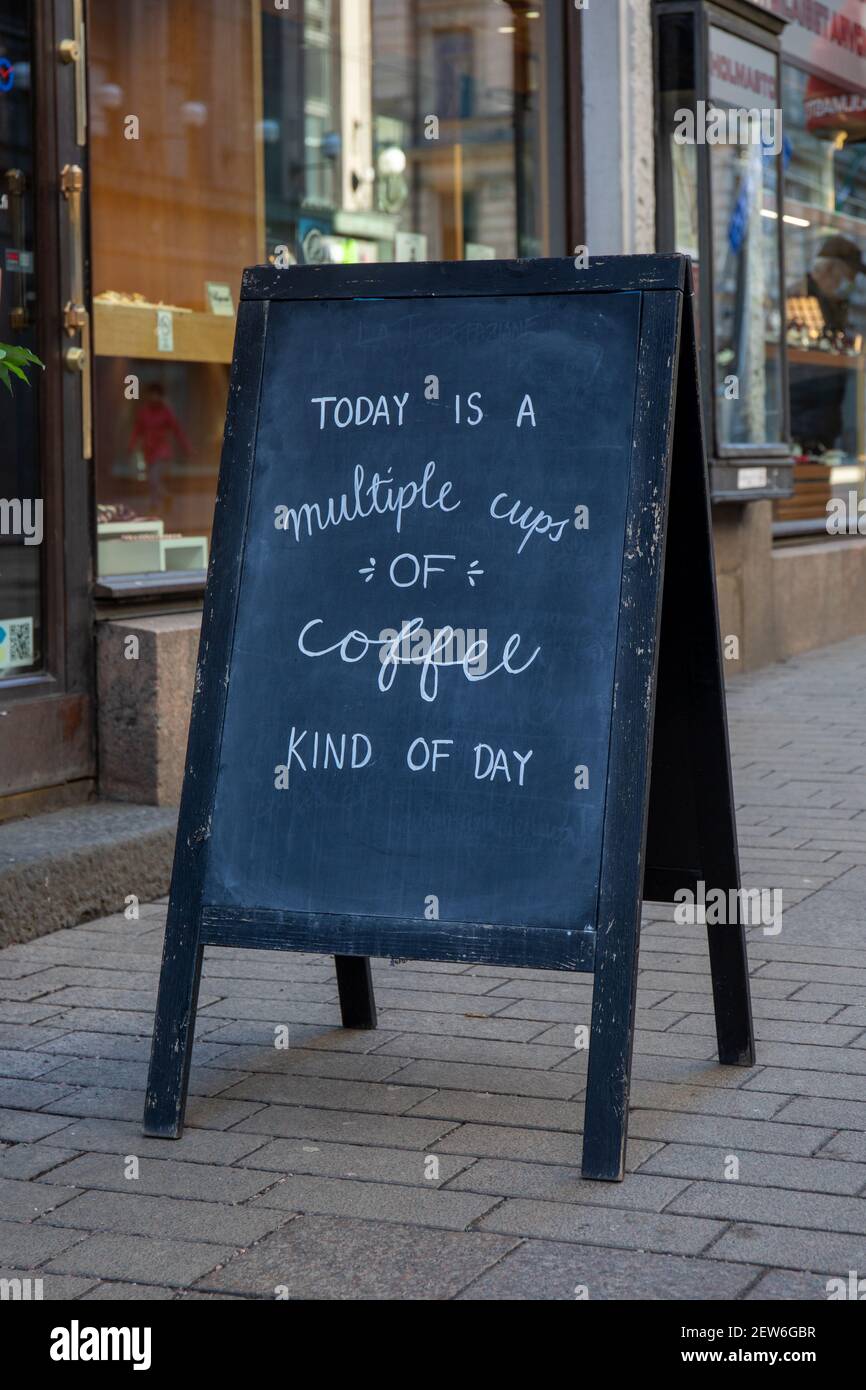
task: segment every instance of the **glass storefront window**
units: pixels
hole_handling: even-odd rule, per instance
[[[0,383],[0,681],[17,678],[40,669],[42,662],[42,633],[41,544],[45,524],[39,463],[38,430],[39,369],[29,370],[29,387],[13,375],[11,393]],[[34,147],[30,9],[13,0],[0,0],[0,343],[38,351],[36,338],[35,211]]]
[[[545,4],[516,0],[470,0],[456,8],[431,0],[301,0],[278,10],[270,0],[187,0],[181,5],[91,0],[89,8],[95,441],[99,575],[202,569],[206,565],[240,274],[245,265],[533,256],[547,253],[542,183],[545,153],[541,101]]]
[[[723,113],[748,111],[766,112],[762,125],[738,123],[737,133],[750,139],[731,140],[729,122],[726,142],[708,143],[713,213],[715,350],[714,385],[719,442],[723,445],[751,445],[781,442],[784,425],[782,386],[778,174],[781,132],[772,116],[777,103],[774,53],[725,30],[710,26],[710,97],[714,110]]]
[[[847,81],[838,86],[789,63],[783,66],[783,102],[786,137],[790,151],[785,198],[786,316],[790,370],[791,432],[796,456],[793,497],[777,504],[777,518],[783,521],[826,520],[829,498],[863,492],[866,442],[864,435],[864,398],[866,394],[866,273],[866,86],[860,92]]]

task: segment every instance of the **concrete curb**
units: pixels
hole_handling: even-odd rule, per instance
[[[143,903],[168,893],[176,825],[177,809],[106,802],[86,805],[0,825],[0,947],[28,940],[99,917],[122,911],[130,894]]]

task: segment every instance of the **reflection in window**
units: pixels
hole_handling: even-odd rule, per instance
[[[866,449],[864,430],[866,291],[863,257],[866,247],[866,95],[847,89],[844,94],[825,81],[787,65],[783,68],[783,99],[786,136],[790,150],[785,201],[786,313],[790,384],[791,432],[795,450],[794,496],[776,504],[776,516],[783,521],[826,519],[828,502],[834,495],[848,500],[849,491],[863,492]]]
[[[782,404],[779,350],[781,327],[776,180],[777,159],[771,151],[759,143],[714,145],[710,153],[715,229],[715,379],[720,441],[732,445],[778,442],[782,437]]]
[[[268,0],[190,0],[161,7],[157,25],[150,0],[89,0],[89,47],[95,372],[95,461],[100,575],[200,566],[207,554],[241,270],[245,265],[509,257],[546,253],[542,195],[541,79],[545,4],[514,0],[469,0],[457,7],[434,0],[299,0],[283,10]]]
[[[0,384],[0,642],[0,681],[18,678],[39,669],[42,664],[42,632],[41,541],[50,520],[44,515],[39,450],[38,405],[42,388],[39,368],[28,369],[29,387],[12,375],[12,393]],[[39,353],[36,326],[35,194],[34,143],[30,8],[7,0],[0,0],[0,342]]]

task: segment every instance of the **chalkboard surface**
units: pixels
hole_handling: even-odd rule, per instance
[[[343,301],[271,305],[251,495],[204,899],[205,903],[426,920],[431,937],[446,923],[469,922],[594,929],[596,909],[638,350],[640,295],[616,296]]]
[[[376,1027],[370,956],[480,962],[594,973],[582,1174],[617,1181],[624,1171],[642,892],[665,898],[703,882],[735,895],[739,881],[688,261],[674,256],[405,266],[255,268],[244,273],[145,1111],[145,1133],[177,1138],[182,1129],[203,950],[211,945],[333,953],[343,1025]],[[743,925],[736,921],[707,927],[720,1060],[750,1066],[754,1056]]]

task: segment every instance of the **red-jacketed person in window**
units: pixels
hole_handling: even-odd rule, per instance
[[[164,397],[164,390],[161,382],[150,382],[146,388],[145,396],[138,406],[128,446],[130,453],[140,446],[147,468],[148,494],[148,506],[157,516],[164,517],[167,488],[165,475],[167,466],[173,458],[175,442],[179,445],[185,457],[191,457],[191,445],[175,413]]]

